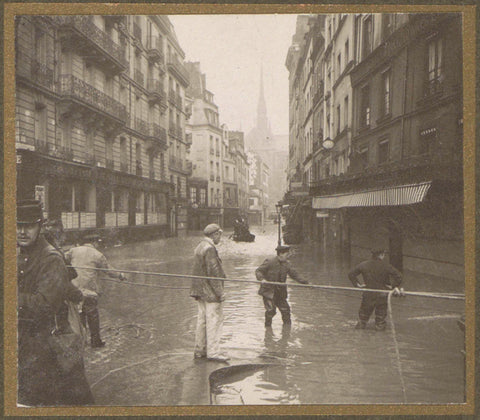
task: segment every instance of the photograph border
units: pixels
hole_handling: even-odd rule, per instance
[[[4,416],[72,416],[76,415],[95,416],[109,415],[118,416],[142,415],[146,416],[185,415],[397,415],[473,415],[475,411],[475,290],[476,286],[475,249],[475,209],[475,151],[476,25],[476,5],[441,5],[333,4],[329,5],[311,4],[219,4],[165,3],[161,4],[103,3],[61,3],[4,3],[4,116],[4,180],[4,225],[3,236],[4,286],[3,305],[4,321]],[[16,311],[17,301],[16,278],[16,262],[15,198],[16,190],[15,111],[15,80],[14,15],[43,15],[118,14],[122,15],[181,14],[282,14],[337,13],[347,13],[456,12],[463,13],[463,63],[464,173],[464,217],[466,326],[465,335],[466,359],[466,404],[404,404],[312,405],[198,406],[155,406],[129,407],[109,406],[30,408],[16,407],[17,384],[16,373],[17,356]]]

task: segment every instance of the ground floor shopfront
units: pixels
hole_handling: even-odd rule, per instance
[[[303,211],[305,216],[303,230],[311,240],[320,241],[326,247],[335,247],[342,251],[350,261],[352,265],[370,257],[371,247],[384,247],[387,251],[387,255],[389,262],[400,270],[447,278],[457,281],[464,281],[464,250],[463,187],[461,183],[442,181],[417,184],[381,189],[362,195],[358,193],[313,198],[311,209]]]
[[[90,231],[97,232],[112,242],[151,238],[171,234],[172,204],[169,199],[171,185],[165,182],[141,177],[96,166],[92,166],[53,158],[28,151],[17,151],[17,198],[36,198],[41,200],[44,206],[45,217],[51,220],[61,220],[68,241],[76,241],[80,235]]]

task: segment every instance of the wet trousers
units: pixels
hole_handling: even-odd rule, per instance
[[[383,293],[368,292],[364,292],[362,296],[362,300],[359,312],[359,318],[361,322],[366,324],[374,311],[375,311],[375,325],[378,327],[384,327],[386,323],[387,311],[387,295]]]
[[[90,331],[91,341],[92,346],[101,342],[100,331],[100,325],[98,307],[98,301],[96,297],[85,297],[82,305],[82,309],[80,315],[82,323],[86,327],[87,323]]]
[[[271,326],[272,320],[276,313],[276,307],[280,310],[282,317],[283,323],[287,324],[291,323],[290,307],[285,297],[279,297],[274,294],[273,299],[268,298],[264,296],[263,299],[265,310],[265,326]]]
[[[197,357],[215,358],[220,356],[220,340],[222,332],[223,322],[223,302],[207,302],[197,298],[198,312],[195,341],[195,347],[194,352]]]

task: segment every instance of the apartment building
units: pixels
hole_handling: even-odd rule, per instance
[[[124,239],[146,235],[169,234],[171,226],[176,226],[174,197],[177,190],[172,188],[172,173],[178,173],[169,167],[169,143],[166,133],[170,132],[166,91],[171,76],[182,82],[178,86],[185,86],[189,81],[179,74],[178,56],[165,56],[164,51],[176,43],[172,26],[166,16],[21,16],[16,21],[16,133],[18,196],[42,198],[48,218],[61,220],[68,235],[72,237],[83,231],[93,230]],[[183,128],[181,116],[175,140],[182,141],[178,133]],[[182,88],[176,90],[181,97]]]

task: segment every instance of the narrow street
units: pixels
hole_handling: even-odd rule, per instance
[[[289,288],[289,299],[292,309],[293,324],[291,330],[283,330],[280,315],[275,316],[272,329],[266,330],[263,325],[264,311],[257,284],[226,283],[227,296],[222,344],[231,357],[230,365],[266,363],[273,365],[267,368],[226,377],[215,400],[217,404],[312,404],[403,403],[457,403],[463,402],[463,335],[455,323],[463,312],[463,302],[428,298],[408,297],[394,300],[392,305],[405,388],[404,398],[391,328],[379,333],[370,325],[363,331],[354,329],[360,298],[360,293]],[[98,405],[201,405],[210,403],[208,379],[210,372],[226,366],[214,362],[194,361],[192,352],[196,317],[196,304],[189,296],[190,280],[130,274],[127,281],[143,284],[139,286],[104,281],[100,309],[103,337],[108,345],[102,350],[86,350],[87,373]],[[184,238],[171,238],[107,249],[106,254],[113,266],[127,270],[190,274],[193,249],[201,236],[197,235]],[[233,242],[226,231],[219,248],[227,276],[249,280],[255,279],[254,270],[276,246],[276,224],[251,230],[258,236],[253,244]],[[295,246],[291,262],[310,283],[349,286],[345,267],[339,259],[324,255],[314,243]],[[405,290],[463,293],[463,285],[446,280],[410,278],[406,275]]]

